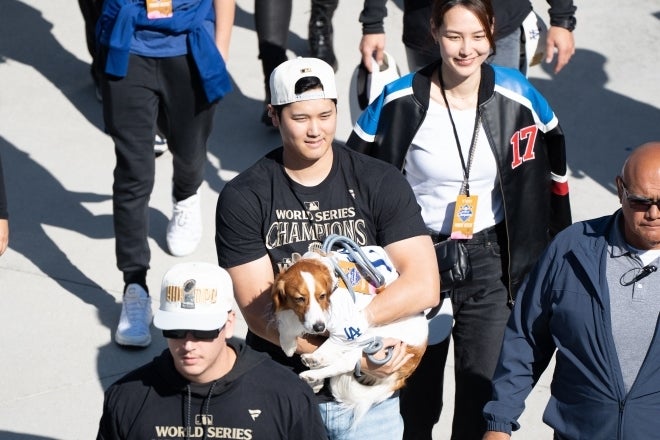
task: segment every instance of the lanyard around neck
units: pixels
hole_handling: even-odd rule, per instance
[[[451,124],[463,170],[463,182],[461,188],[460,193],[469,196],[469,175],[478,138],[479,125],[480,121],[480,116],[478,106],[478,101],[475,111],[475,120],[471,143],[469,151],[467,166],[466,165],[462,151],[458,134],[446,95],[444,83],[441,71],[441,68],[438,68],[438,74],[441,92],[444,102],[446,106]]]

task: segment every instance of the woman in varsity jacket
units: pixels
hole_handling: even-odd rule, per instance
[[[435,0],[431,20],[433,37],[439,47],[440,59],[387,85],[382,93],[362,114],[347,142],[350,147],[391,163],[400,168],[413,188],[427,227],[436,243],[450,238],[463,238],[472,266],[472,278],[461,285],[440,287],[452,301],[454,316],[453,330],[456,384],[456,397],[452,439],[480,439],[487,427],[480,411],[491,396],[491,378],[498,358],[504,328],[517,290],[527,272],[553,236],[571,223],[567,181],[564,136],[556,117],[546,100],[519,71],[484,63],[494,49],[492,4],[487,0]],[[405,438],[430,438],[433,425],[438,421],[442,404],[442,378],[449,344],[448,340],[428,348],[420,367],[401,394],[401,409],[405,424]]]

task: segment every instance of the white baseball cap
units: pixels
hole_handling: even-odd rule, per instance
[[[203,262],[188,262],[175,265],[164,275],[161,287],[160,306],[154,317],[154,327],[164,330],[212,330],[221,328],[226,322],[228,314],[233,308],[233,285],[229,274],[217,265]]]
[[[541,17],[532,10],[525,19],[522,24],[524,35],[524,48],[527,67],[531,67],[541,63],[544,59],[547,48],[546,42],[547,30],[547,26]]]
[[[338,96],[336,87],[334,70],[330,65],[322,60],[315,58],[307,58],[300,57],[286,61],[281,64],[271,73],[270,82],[271,105],[283,105],[295,102],[319,99],[337,99]],[[320,80],[323,90],[310,90],[300,94],[295,94],[295,85],[300,79],[307,77],[316,77]]]

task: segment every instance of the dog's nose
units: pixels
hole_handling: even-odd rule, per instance
[[[313,325],[313,330],[318,333],[321,333],[325,331],[325,324],[322,322],[318,322]]]

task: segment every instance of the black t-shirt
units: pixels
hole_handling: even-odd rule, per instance
[[[254,261],[268,253],[275,273],[290,265],[294,254],[301,254],[319,248],[327,235],[336,234],[347,236],[361,246],[374,245],[384,246],[398,241],[427,233],[419,208],[411,188],[400,171],[384,162],[350,150],[343,145],[333,144],[334,157],[332,169],[324,181],[312,188],[299,185],[288,177],[282,165],[282,147],[274,150],[226,185],[219,196],[216,214],[216,246],[220,266],[228,268]],[[253,348],[270,353],[278,362],[293,366],[297,372],[305,369],[296,357],[288,359],[279,347],[248,332],[247,341]]]

